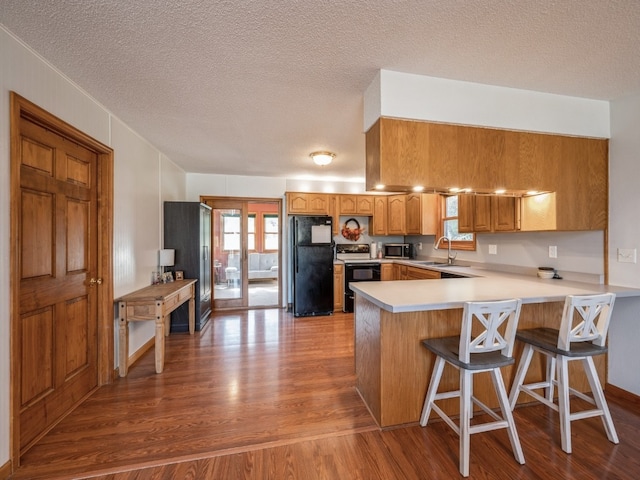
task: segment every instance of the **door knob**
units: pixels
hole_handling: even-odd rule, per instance
[[[89,286],[93,286],[97,284],[97,285],[101,285],[103,281],[101,278],[91,278],[89,282]]]

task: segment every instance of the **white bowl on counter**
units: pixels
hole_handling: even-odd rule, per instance
[[[550,279],[554,277],[555,275],[555,271],[553,270],[538,270],[537,274],[539,278],[548,279]]]

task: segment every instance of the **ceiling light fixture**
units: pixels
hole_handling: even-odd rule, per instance
[[[317,151],[319,152],[314,152],[309,155],[313,159],[314,163],[320,166],[325,166],[331,163],[336,154],[326,151]]]

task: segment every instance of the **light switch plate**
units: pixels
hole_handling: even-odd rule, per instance
[[[621,263],[636,263],[637,259],[636,249],[620,249],[620,247],[617,251],[617,261]]]
[[[549,246],[549,258],[557,258],[557,246]]]
[[[489,245],[488,248],[488,253],[494,255],[498,254],[497,253],[497,245]]]

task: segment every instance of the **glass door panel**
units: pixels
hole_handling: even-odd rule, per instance
[[[213,223],[213,263],[215,274],[214,299],[214,308],[240,307],[245,305],[246,289],[245,257],[246,247],[246,219],[243,202],[235,201],[216,201],[212,211]]]
[[[281,240],[280,201],[253,201],[245,199],[205,198],[205,203],[212,208],[212,263],[214,274],[213,309],[236,308],[269,308],[281,306],[281,277],[280,273],[281,255],[280,250]]]

